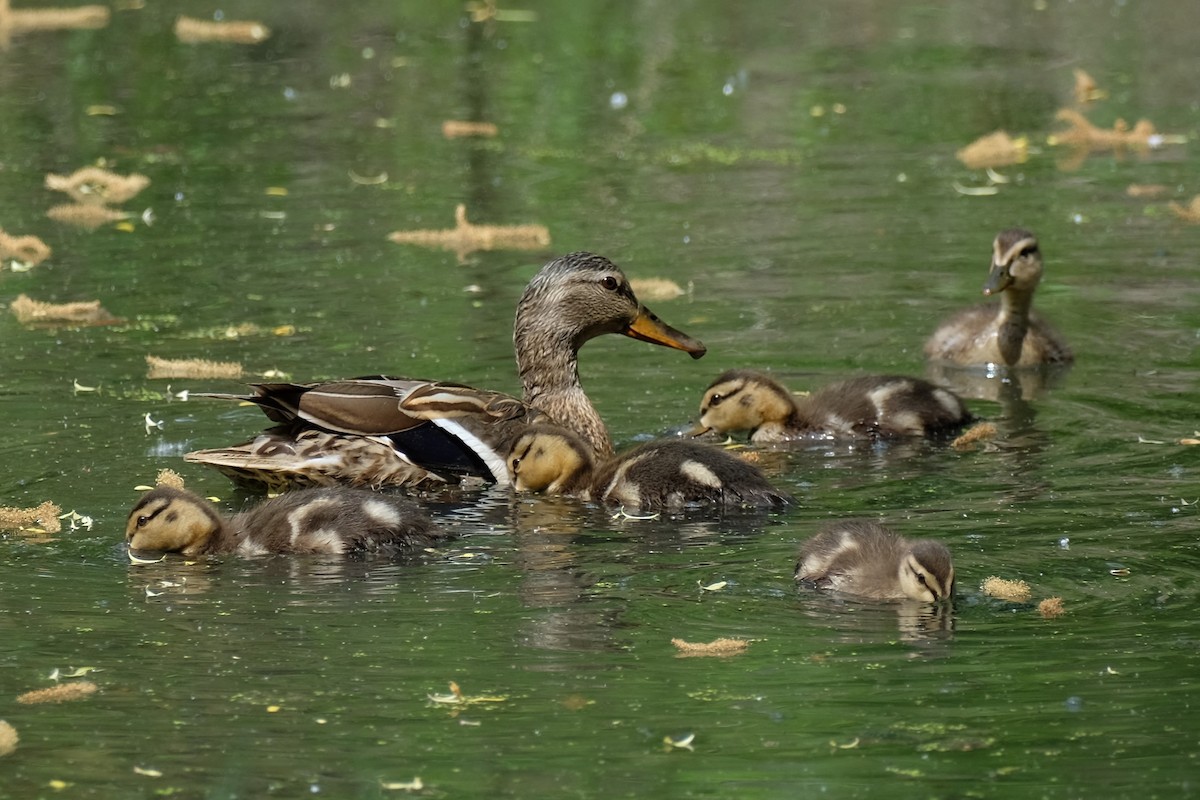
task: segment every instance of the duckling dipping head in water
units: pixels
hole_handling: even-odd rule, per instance
[[[177,552],[190,556],[225,553],[252,556],[268,554],[377,554],[397,556],[418,551],[446,537],[420,508],[407,499],[347,488],[324,488],[293,491],[262,502],[249,510],[224,519],[212,503],[188,491],[160,485],[142,496],[131,512],[127,522],[125,538],[131,551]]]
[[[1073,355],[1064,338],[1032,310],[1033,296],[1043,274],[1043,260],[1036,236],[1028,230],[1016,228],[999,232],[993,243],[993,255],[988,278],[983,288],[984,295],[1000,294],[1000,303],[969,308],[960,312],[941,325],[927,341],[924,349],[927,358],[962,365],[985,365],[1030,366],[1046,364],[1067,364],[1073,362]]]
[[[954,592],[955,575],[950,552],[942,543],[930,539],[908,540],[882,525],[869,520],[851,520],[830,524],[802,545],[794,576],[796,581],[824,589],[880,600],[911,599],[926,602],[937,602],[951,598]]]
[[[691,505],[716,505],[724,507],[764,507],[784,504],[790,500],[787,495],[775,490],[756,467],[719,448],[685,440],[664,440],[647,443],[598,464],[586,444],[572,432],[557,426],[542,425],[533,427],[517,439],[509,454],[508,462],[512,483],[517,490],[573,495],[584,499],[645,510],[678,509]]]
[[[706,391],[700,407],[700,426],[694,433],[713,431],[724,433],[749,430],[751,442],[770,442],[813,437],[886,438],[908,436],[931,436],[951,432],[970,422],[972,418],[959,397],[952,392],[922,379],[900,376],[863,376],[822,387],[806,398],[795,396],[781,383],[765,373],[746,369],[728,370],[714,380]]]

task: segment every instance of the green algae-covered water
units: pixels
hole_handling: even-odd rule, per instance
[[[53,255],[32,270],[0,272],[0,505],[24,508],[49,500],[91,520],[53,536],[0,533],[0,713],[21,739],[0,761],[1,797],[876,797],[1193,797],[1200,793],[1198,467],[1196,396],[1200,374],[1200,230],[1169,210],[1200,192],[1195,3],[523,3],[479,21],[457,3],[241,3],[218,14],[269,26],[263,43],[182,43],[172,32],[178,15],[213,19],[214,6],[116,3],[104,29],[13,33],[0,58],[0,229],[42,237]],[[1076,366],[1043,393],[986,381],[971,408],[1000,430],[987,447],[808,447],[760,453],[760,465],[798,501],[783,512],[628,519],[571,500],[516,497],[496,489],[430,508],[459,538],[422,564],[277,558],[130,565],[119,545],[137,487],[168,466],[233,510],[246,501],[217,474],[181,461],[185,451],[242,441],[267,424],[260,412],[180,394],[237,390],[237,381],[148,379],[146,356],[242,362],[251,381],[267,373],[301,381],[386,372],[519,391],[511,350],[511,315],[524,284],[547,259],[578,248],[606,254],[636,278],[668,278],[686,294],[646,304],[710,347],[704,360],[610,336],[583,349],[582,378],[620,447],[688,425],[708,382],[726,367],[768,367],[798,390],[860,372],[925,373],[920,345],[942,317],[979,299],[994,233],[1016,224],[1038,233],[1048,270],[1035,304],[1073,343]],[[796,547],[826,519],[868,516],[947,543],[955,554],[960,596],[943,616],[799,592],[790,580]],[[1047,144],[1058,108],[1074,106],[1074,68],[1085,69],[1108,94],[1082,111],[1099,128],[1146,118],[1173,142],[1155,150],[1075,155]],[[91,164],[149,177],[150,186],[119,206],[130,218],[83,231],[45,216],[66,199],[43,182]],[[550,246],[459,253],[387,241],[390,231],[452,228],[458,203],[474,224],[547,226]],[[97,300],[121,322],[97,327],[23,326],[6,308],[22,294],[47,303]],[[998,128],[1029,139],[1027,160],[988,176],[955,160],[956,150]],[[98,691],[74,703],[21,704],[17,695],[53,685],[91,680]],[[722,658],[679,657],[670,641],[748,640],[746,652]],[[1030,603],[997,601],[978,588],[991,575],[1029,583]],[[494,138],[445,138],[444,120],[492,121]],[[1066,614],[1044,619],[1034,604],[1060,596]],[[443,703],[453,680],[470,703]]]

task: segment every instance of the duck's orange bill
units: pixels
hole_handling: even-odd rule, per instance
[[[632,338],[685,351],[695,358],[701,358],[706,352],[706,347],[698,340],[664,323],[648,309],[642,306],[636,319],[621,333]]]

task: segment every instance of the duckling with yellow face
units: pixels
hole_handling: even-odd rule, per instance
[[[924,350],[928,359],[966,366],[991,364],[1020,367],[1050,364],[1070,364],[1073,360],[1072,351],[1059,333],[1032,310],[1033,296],[1043,274],[1042,254],[1036,237],[1028,230],[1015,228],[1000,232],[994,240],[991,267],[983,289],[984,296],[1000,294],[1000,303],[969,308],[960,312],[942,324],[926,342]]]
[[[447,537],[412,500],[342,487],[299,490],[268,499],[246,511],[225,519],[212,503],[188,491],[160,485],[142,496],[128,517],[125,538],[131,551],[177,552],[190,556],[230,553],[248,557],[269,554],[374,554],[398,556],[430,546]]]
[[[699,427],[692,433],[749,431],[751,442],[774,442],[808,438],[884,438],[939,435],[951,432],[970,422],[972,418],[961,399],[952,392],[922,379],[900,376],[862,376],[823,387],[806,397],[796,396],[771,376],[755,370],[740,369],[726,371],[710,384],[701,403]]]
[[[774,488],[755,466],[719,448],[685,440],[661,440],[647,443],[598,463],[587,446],[575,433],[555,425],[534,426],[516,440],[507,458],[512,482],[516,490],[571,495],[588,500],[644,510],[674,510],[693,505],[712,505],[726,508],[779,506],[791,499]]]
[[[796,581],[813,587],[880,600],[910,599],[926,602],[937,602],[951,598],[954,592],[955,574],[950,552],[942,543],[930,539],[908,540],[881,524],[867,520],[849,520],[828,525],[802,545],[794,575]]]

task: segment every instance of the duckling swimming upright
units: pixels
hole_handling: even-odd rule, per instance
[[[1015,228],[999,232],[994,241],[991,268],[983,290],[984,295],[1000,294],[1000,303],[969,308],[960,312],[941,325],[927,341],[924,348],[927,358],[962,365],[996,364],[1021,367],[1048,364],[1067,364],[1073,361],[1073,355],[1064,338],[1032,310],[1033,296],[1043,274],[1043,259],[1036,237],[1028,230]]]
[[[778,381],[762,372],[741,369],[726,371],[710,384],[701,403],[699,432],[714,431],[723,433],[748,430],[753,442],[771,442],[812,437],[885,438],[904,436],[930,436],[951,432],[972,420],[960,398],[952,392],[921,379],[899,376],[863,376],[822,387],[808,397],[796,397]]]
[[[796,581],[824,589],[880,600],[910,599],[927,602],[935,602],[951,598],[954,592],[955,574],[949,550],[939,542],[927,539],[908,540],[882,525],[868,520],[849,520],[830,524],[804,543],[800,551],[794,577]]]
[[[589,500],[645,510],[678,509],[691,505],[715,505],[725,507],[763,507],[785,504],[790,498],[772,487],[759,470],[749,463],[719,448],[685,440],[666,440],[649,442],[598,464],[586,444],[573,432],[557,426],[543,425],[533,427],[517,439],[507,458],[512,482],[516,490],[572,495]]]
[[[129,515],[125,537],[131,551],[177,552],[190,556],[227,553],[249,556],[269,554],[378,554],[395,556],[415,552],[446,537],[420,508],[407,499],[346,488],[326,488],[299,490],[272,498],[225,520],[210,502],[190,492],[161,485],[143,495]]]

